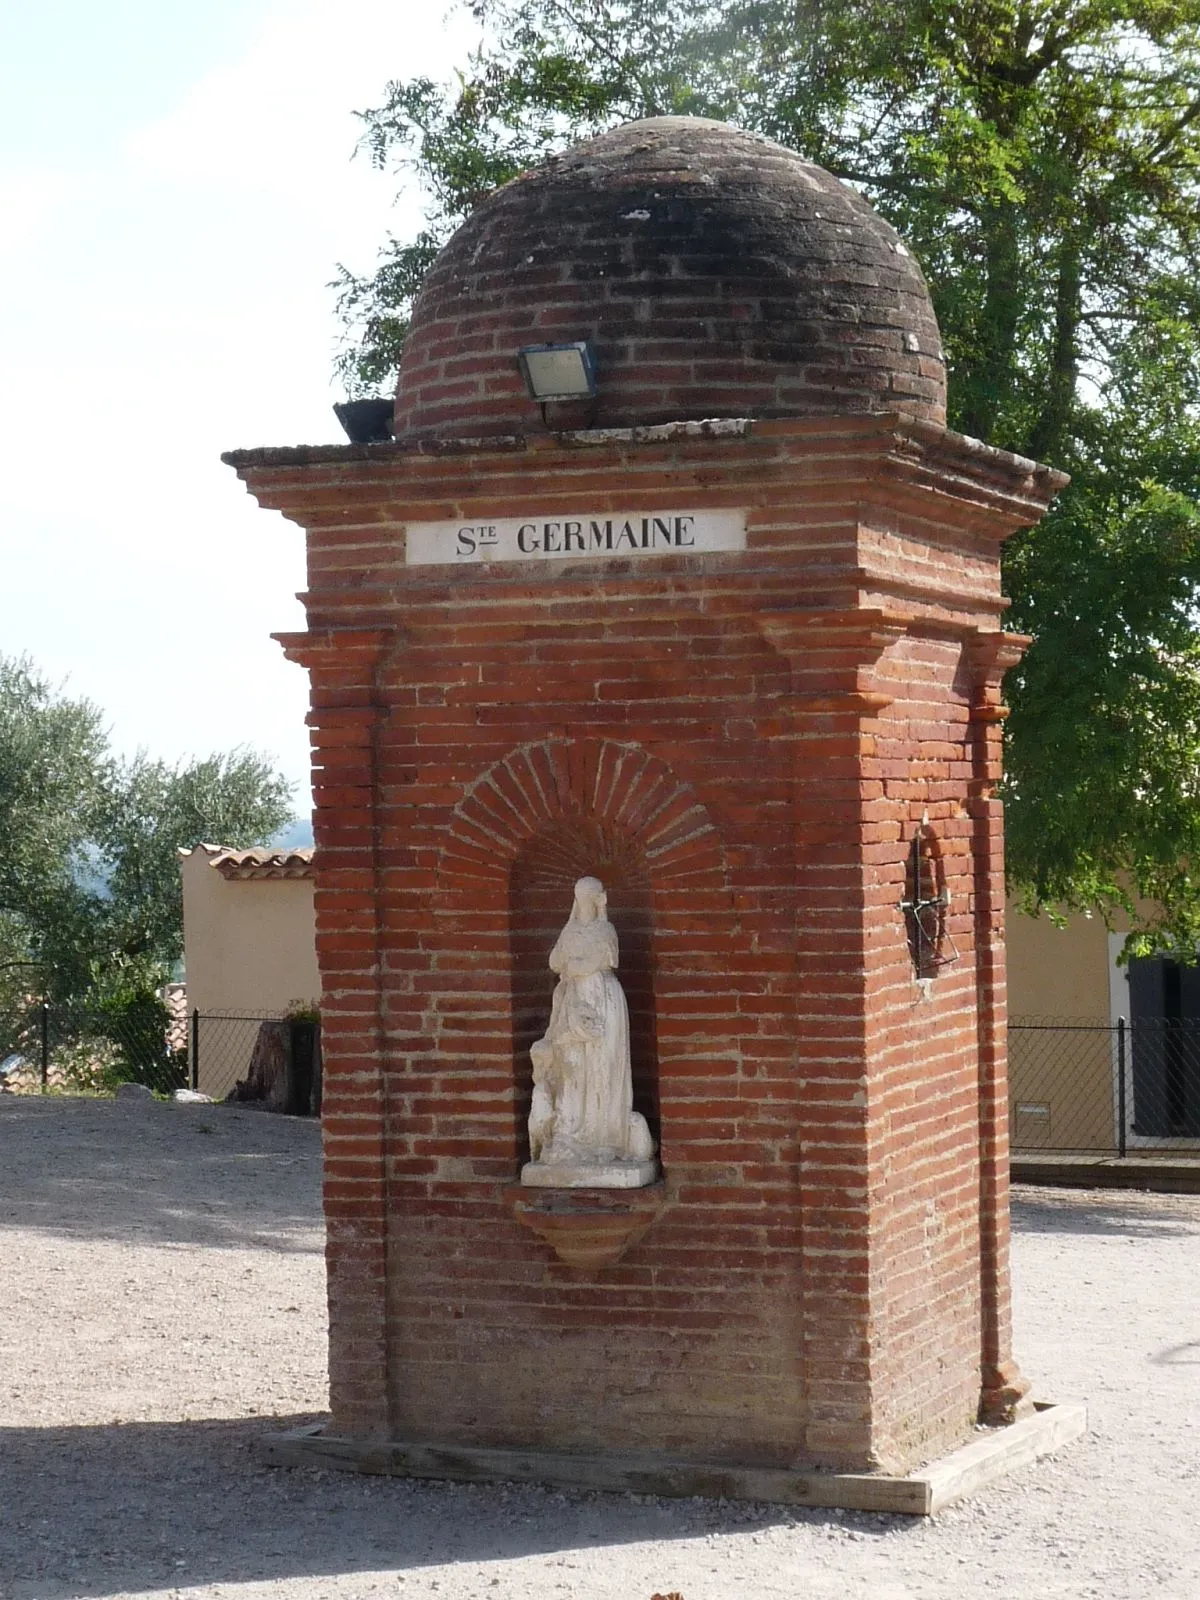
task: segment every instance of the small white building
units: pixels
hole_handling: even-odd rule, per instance
[[[313,1009],[319,1004],[320,980],[316,956],[312,849],[229,848],[209,843],[181,853],[187,1007],[190,1014],[188,1052],[195,1087],[220,1099],[248,1075],[262,1019]]]
[[[181,851],[186,982],[188,1010],[236,1015],[282,1014],[290,1009],[317,1005],[321,991],[315,944],[313,849],[234,849],[203,843],[189,851]]]

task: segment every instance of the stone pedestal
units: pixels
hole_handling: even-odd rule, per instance
[[[624,1161],[576,1166],[564,1165],[552,1167],[532,1162],[525,1163],[521,1169],[520,1180],[524,1186],[557,1189],[597,1188],[602,1189],[637,1189],[652,1183],[660,1176],[657,1159],[642,1161]]]
[[[516,1220],[547,1244],[563,1264],[588,1272],[614,1266],[631,1246],[641,1239],[668,1200],[665,1185],[660,1182],[625,1190],[614,1187],[532,1191],[525,1185],[508,1189],[505,1196]]]

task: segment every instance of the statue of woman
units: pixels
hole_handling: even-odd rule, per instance
[[[544,1186],[640,1187],[656,1179],[655,1146],[644,1117],[633,1110],[628,1007],[615,970],[619,960],[616,930],[607,918],[605,890],[597,878],[583,877],[575,885],[573,910],[550,955],[549,965],[558,976],[547,1033],[531,1047],[534,1087],[529,1123],[531,1159],[520,1175],[524,1184]]]

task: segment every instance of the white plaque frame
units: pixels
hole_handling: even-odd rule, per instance
[[[643,557],[717,551],[740,551],[746,548],[746,510],[680,510],[571,513],[558,517],[502,518],[456,521],[411,522],[407,526],[406,565],[471,565],[496,562]]]

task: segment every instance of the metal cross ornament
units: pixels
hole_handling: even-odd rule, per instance
[[[904,897],[898,905],[905,917],[910,955],[918,979],[929,979],[940,968],[957,960],[960,956],[948,932],[946,915],[950,902],[950,893],[944,882],[939,886],[938,862],[932,848],[927,820],[923,819],[915,832],[909,850]]]

